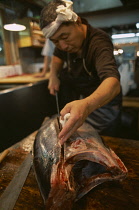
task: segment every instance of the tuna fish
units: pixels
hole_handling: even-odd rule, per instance
[[[52,118],[46,119],[37,133],[36,138],[34,144],[34,167],[35,173],[41,194],[44,200],[44,205],[47,210],[68,210],[72,209],[73,203],[78,200],[86,194],[92,189],[103,182],[117,180],[121,180],[125,178],[127,174],[127,170],[123,163],[119,158],[114,152],[113,150],[107,147],[101,138],[92,126],[86,123],[85,123],[76,131],[72,137],[68,139],[64,145],[64,156],[59,143],[58,136],[59,131],[56,117]]]

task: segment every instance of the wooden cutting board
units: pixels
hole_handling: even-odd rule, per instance
[[[139,210],[139,149],[139,141],[108,137],[104,137],[106,144],[110,146],[122,160],[128,169],[128,177],[124,180],[122,182],[118,181],[113,181],[104,183],[96,187],[76,203],[74,205],[73,210],[134,210]],[[1,163],[0,168],[0,181],[1,185],[0,190],[0,195],[2,194],[9,183],[12,179],[17,169],[22,162],[24,160],[30,149],[30,142],[33,143],[35,137],[35,133],[33,133],[15,146],[14,146],[10,152]],[[41,196],[39,190],[35,177],[34,172],[32,167],[25,183],[18,199],[14,208],[14,209],[19,210],[23,209],[28,210],[40,210],[44,209],[43,201]]]

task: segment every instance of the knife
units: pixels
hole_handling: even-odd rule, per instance
[[[62,127],[60,121],[60,112],[58,98],[58,92],[57,91],[55,92],[56,100],[57,111],[58,115],[57,120],[59,128],[59,131],[61,131]]]
[[[32,165],[32,155],[33,154],[29,153],[23,162],[19,167],[16,173],[11,181],[3,193],[0,198],[0,209],[3,210],[13,210],[13,209],[21,191],[23,186],[25,182],[29,172]]]
[[[62,126],[60,122],[60,113],[59,109],[60,111],[59,107],[58,94],[57,90],[55,93],[56,99],[57,112],[58,114],[57,120],[59,128],[59,132],[60,130],[61,132]],[[64,159],[64,145],[65,144],[61,145],[61,154]]]

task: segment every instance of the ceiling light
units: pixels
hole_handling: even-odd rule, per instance
[[[26,26],[19,24],[14,23],[12,24],[6,24],[4,25],[4,29],[11,31],[22,31],[26,29]]]
[[[114,52],[114,55],[118,55],[118,50],[114,50],[113,54]]]
[[[124,38],[135,37],[137,35],[134,33],[127,33],[123,34],[114,34],[112,35],[112,39]]]
[[[136,23],[136,28],[139,28],[139,23]]]
[[[123,49],[118,49],[118,53],[121,54],[123,53]]]

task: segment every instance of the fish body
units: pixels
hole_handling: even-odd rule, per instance
[[[61,149],[61,145],[59,144],[58,135],[59,131],[56,118],[54,117],[45,121],[39,130],[34,143],[34,167],[36,176],[41,193],[47,210],[64,210],[64,209],[68,210],[72,209],[73,203],[78,200],[95,187],[100,184],[107,181],[117,180],[121,180],[125,178],[127,174],[127,170],[123,163],[117,155],[109,148],[105,145],[101,138],[93,127],[87,123],[84,123],[64,144],[64,157],[62,156]]]

